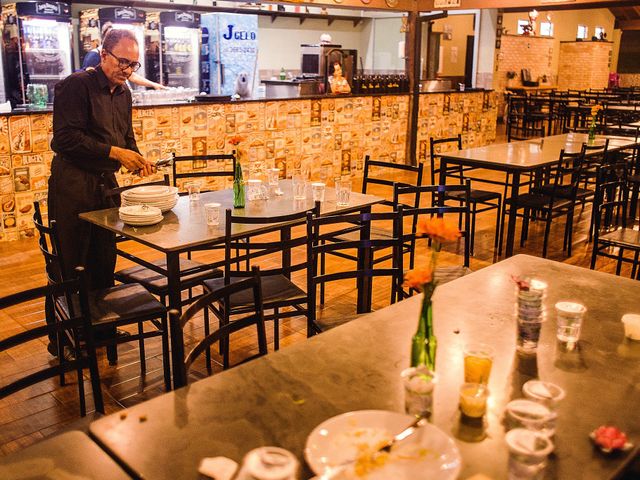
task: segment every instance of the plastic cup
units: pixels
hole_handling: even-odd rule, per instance
[[[553,411],[557,409],[558,405],[565,396],[565,391],[557,385],[550,382],[546,382],[539,380],[528,380],[523,386],[523,394],[529,399],[541,403]]]
[[[622,316],[622,321],[624,325],[625,335],[628,338],[632,340],[640,340],[640,314],[626,314]]]
[[[190,202],[196,202],[200,200],[200,183],[198,182],[191,182],[193,183],[188,183],[186,186],[189,196]]]
[[[488,345],[479,343],[477,344],[469,344],[465,346],[464,353],[464,374],[466,383],[476,383],[487,384],[490,376],[494,354],[494,349]]]
[[[557,324],[557,338],[562,342],[569,344],[575,344],[579,339],[584,315],[587,310],[585,306],[579,303],[562,301],[555,304]]]
[[[534,401],[523,399],[518,399],[508,403],[506,407],[508,425],[509,429],[522,428],[538,431],[549,437],[555,435],[556,419],[557,415],[544,405]]]
[[[513,429],[506,433],[505,439],[509,449],[508,480],[529,480],[540,479],[543,477],[548,455],[553,451],[554,446],[550,439],[539,432],[523,429]]]
[[[292,176],[292,182],[293,196],[294,200],[302,200],[306,199],[306,183],[304,175],[300,172],[295,172]]]
[[[351,192],[351,180],[348,176],[335,180],[336,196],[336,204],[339,206],[348,206],[349,204]]]
[[[459,404],[461,412],[467,417],[476,418],[482,417],[486,412],[486,408],[489,391],[486,385],[478,383],[465,383],[460,388],[460,393]]]
[[[314,202],[318,201],[320,202],[324,202],[325,194],[325,183],[319,182],[315,182],[311,184],[312,190],[313,200]]]
[[[428,419],[432,413],[433,393],[437,378],[436,374],[424,366],[406,368],[400,373],[403,380],[405,395],[405,410],[407,414],[422,416]]]
[[[215,226],[219,225],[220,221],[220,213],[221,203],[208,203],[204,205],[206,220],[207,225],[211,226]]]
[[[247,181],[247,197],[249,201],[253,201],[258,200],[262,198],[262,180],[256,179],[251,179]]]

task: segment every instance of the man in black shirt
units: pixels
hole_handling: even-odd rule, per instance
[[[121,166],[131,171],[139,171],[142,176],[152,173],[153,167],[139,154],[132,128],[132,106],[131,93],[124,83],[139,66],[139,47],[133,33],[126,30],[113,30],[106,36],[101,53],[101,66],[91,71],[76,72],[56,85],[53,114],[53,138],[51,146],[56,155],[52,163],[48,194],[49,219],[56,221],[61,252],[64,262],[62,275],[72,279],[76,265],[85,265],[92,289],[112,287],[116,259],[115,238],[113,234],[78,219],[79,213],[115,206],[119,198],[104,198],[103,192],[118,185],[114,174]],[[50,346],[50,352],[55,353],[55,347]]]

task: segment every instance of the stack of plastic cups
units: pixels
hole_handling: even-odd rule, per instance
[[[518,299],[517,312],[518,332],[517,349],[520,353],[529,354],[536,354],[542,323],[544,319],[544,299],[546,295],[547,283],[534,279],[529,279],[518,283],[517,301]]]

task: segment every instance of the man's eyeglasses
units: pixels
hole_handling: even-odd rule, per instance
[[[104,51],[106,52],[117,60],[119,68],[123,71],[127,69],[127,68],[131,68],[132,72],[136,72],[141,67],[141,63],[136,61],[132,62],[125,58],[121,58],[116,56],[110,51],[105,49]]]

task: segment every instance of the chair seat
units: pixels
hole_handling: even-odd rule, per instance
[[[621,246],[640,250],[640,231],[637,231],[630,228],[620,228],[614,231],[602,234],[598,237],[598,241],[603,243]]]
[[[125,284],[135,283],[139,283],[151,292],[157,295],[164,296],[168,295],[168,280],[167,276],[140,265],[136,265],[119,271],[115,273],[115,279]],[[203,271],[181,276],[181,287],[184,289],[192,287],[200,283],[205,279],[216,278],[223,276],[223,272],[219,269],[210,269]],[[180,271],[206,266],[201,262],[180,258]],[[166,270],[166,259],[160,259],[152,262],[155,265]]]
[[[271,304],[286,302],[290,300],[292,304],[299,303],[307,299],[306,293],[285,276],[281,275],[263,275],[261,279],[263,303],[265,309],[273,308]],[[253,293],[249,290],[245,290],[235,294],[230,297],[230,308],[233,308],[253,305]],[[206,289],[212,292],[225,286],[224,278],[218,278],[206,280],[202,283]],[[244,279],[247,277],[232,277],[229,282],[234,283]]]
[[[470,198],[471,202],[483,202],[492,200],[496,200],[501,198],[501,194],[497,192],[489,191],[485,190],[471,189],[470,194]],[[465,192],[452,192],[447,194],[447,197],[458,199],[461,199],[465,197]]]
[[[88,296],[92,325],[97,326],[112,324],[126,324],[128,320],[140,319],[141,320],[161,317],[166,314],[166,307],[142,286],[138,284],[124,284],[113,287],[90,292]],[[69,313],[66,298],[59,297],[57,303],[68,317]],[[73,296],[74,310],[79,309],[78,298]]]
[[[549,207],[550,199],[548,195],[536,193],[526,193],[528,194],[521,195],[517,198],[516,207],[519,208],[525,208],[542,210]],[[555,198],[553,205],[556,208],[568,206],[572,203],[569,199],[560,198]],[[505,202],[509,205],[513,205],[514,203],[512,198],[508,198]]]
[[[562,198],[567,199],[571,197],[572,193],[572,189],[571,185],[559,185],[556,189],[556,198]],[[595,192],[591,190],[583,188],[576,188],[576,199],[585,199],[594,196]],[[553,193],[553,185],[544,185],[544,186],[533,189],[533,192],[549,196]]]

